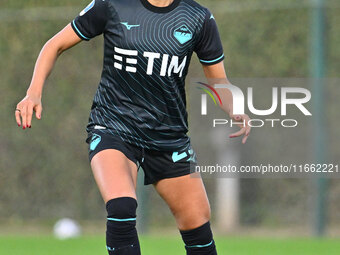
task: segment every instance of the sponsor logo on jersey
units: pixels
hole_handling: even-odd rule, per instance
[[[186,25],[182,25],[181,27],[177,28],[174,32],[174,37],[182,44],[183,44],[191,40],[193,35],[192,34],[192,33],[188,28]]]
[[[82,16],[86,13],[91,9],[93,8],[95,4],[95,0],[94,0],[82,11],[81,11],[79,15]]]
[[[167,54],[163,54],[151,52],[144,52],[143,56],[147,61],[147,66],[146,75],[153,75],[154,71],[154,63],[156,59],[161,59],[161,67],[159,75],[162,76],[171,76],[176,73],[179,74],[179,77],[182,77],[184,69],[185,69],[187,61],[187,55],[183,58],[181,64],[178,56],[171,56]],[[139,54],[137,50],[129,50],[116,47],[114,48],[115,52],[114,57],[115,61],[114,63],[114,67],[119,70],[124,70],[128,72],[137,73],[137,62],[138,62],[137,58],[138,54]]]
[[[133,28],[141,26],[139,24],[137,25],[129,25],[128,22],[121,22],[121,24],[125,26],[127,29],[127,30],[131,30]]]

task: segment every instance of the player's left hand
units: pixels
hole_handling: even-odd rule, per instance
[[[249,125],[249,121],[250,119],[248,115],[244,114],[242,115],[232,115],[231,117],[234,122],[238,122],[240,124],[236,124],[240,127],[240,130],[230,135],[229,137],[232,138],[243,136],[242,143],[245,144],[249,136],[251,129],[251,128]]]
[[[37,120],[38,119],[39,121],[41,118],[42,109],[41,96],[39,96],[31,94],[27,94],[17,105],[16,109],[15,110],[15,116],[17,124],[20,128],[21,124],[23,129],[30,128],[31,128],[32,116],[34,111],[35,111]]]

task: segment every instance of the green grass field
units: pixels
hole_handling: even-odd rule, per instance
[[[339,240],[323,239],[324,240],[306,239],[280,239],[258,238],[234,238],[226,237],[226,238],[216,238],[219,255],[324,255],[336,255],[340,254],[340,244]],[[103,236],[93,237],[84,237],[77,239],[63,241],[57,240],[52,237],[47,236],[27,237],[17,237],[19,236],[6,237],[0,236],[0,255],[58,255],[106,255],[104,240]],[[185,255],[183,245],[179,237],[167,237],[141,236],[142,252],[143,255]]]

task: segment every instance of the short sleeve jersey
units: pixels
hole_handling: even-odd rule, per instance
[[[201,63],[205,65],[210,65],[218,63],[224,59],[222,45],[214,17],[208,9],[191,0],[174,0],[168,7],[155,7],[146,0],[93,0],[71,23],[73,30],[82,40],[88,40],[102,34],[104,35],[104,59],[102,75],[92,106],[87,130],[90,134],[96,126],[105,127],[107,132],[120,136],[124,141],[144,148],[167,151],[184,149],[189,146],[190,141],[187,135],[188,128],[185,89],[185,79],[193,52],[196,53]]]

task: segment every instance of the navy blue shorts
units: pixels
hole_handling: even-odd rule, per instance
[[[191,148],[191,147],[183,151],[162,151],[152,150],[136,146],[123,141],[120,137],[104,130],[92,130],[86,142],[89,144],[89,157],[90,162],[94,156],[101,151],[108,149],[114,149],[121,152],[129,159],[142,168],[145,174],[144,185],[154,184],[160,180],[169,178],[173,178],[190,174],[196,163],[196,154]]]

